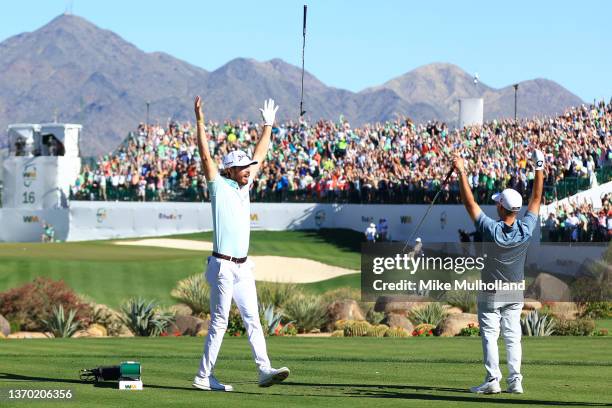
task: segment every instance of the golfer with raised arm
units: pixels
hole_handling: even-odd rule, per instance
[[[197,124],[197,136],[202,168],[210,190],[213,224],[213,251],[208,260],[205,276],[210,286],[210,324],[198,373],[194,379],[193,386],[202,390],[219,391],[232,391],[233,387],[219,382],[213,375],[214,367],[227,326],[232,299],[236,302],[245,326],[255,362],[259,373],[259,386],[266,387],[282,381],[289,376],[289,368],[273,369],[268,358],[265,340],[259,317],[258,304],[254,277],[252,272],[253,264],[247,257],[250,233],[250,211],[249,190],[270,146],[271,130],[277,110],[272,99],[266,101],[261,112],[264,123],[263,132],[251,159],[243,151],[232,151],[223,158],[224,176],[220,175],[214,160],[211,156],[205,131],[200,96],[195,99],[194,105]]]
[[[475,201],[470,188],[464,165],[464,159],[457,154],[454,158],[454,167],[459,177],[461,199],[469,215],[474,222],[478,231],[482,233],[484,242],[489,242],[492,255],[488,252],[481,278],[483,282],[520,282],[524,280],[524,266],[528,247],[538,219],[540,203],[543,190],[543,178],[544,156],[538,149],[533,154],[533,165],[536,172],[531,196],[526,214],[518,220],[518,214],[522,206],[522,197],[517,191],[508,188],[492,197],[496,204],[499,220],[496,221],[484,214]],[[523,393],[521,367],[522,352],[521,345],[521,329],[520,320],[523,303],[523,293],[504,293],[493,290],[478,293],[478,317],[482,342],[486,374],[484,383],[469,390],[475,393],[492,394],[501,392],[500,382],[503,377],[500,370],[497,342],[500,330],[505,342],[509,375],[507,381],[507,393]]]

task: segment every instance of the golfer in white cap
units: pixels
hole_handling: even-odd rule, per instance
[[[213,225],[213,254],[209,257],[205,276],[210,286],[210,324],[198,373],[194,379],[193,386],[202,390],[223,391],[232,391],[233,387],[219,382],[213,375],[214,367],[227,326],[232,299],[236,302],[245,326],[253,357],[259,371],[259,386],[266,387],[282,381],[289,376],[289,368],[273,369],[268,358],[263,330],[260,322],[255,282],[252,272],[253,262],[247,258],[250,232],[250,211],[249,190],[270,146],[271,130],[278,108],[272,99],[265,101],[263,109],[260,109],[264,123],[263,133],[255,148],[253,159],[249,158],[246,153],[239,151],[230,152],[223,158],[224,176],[219,174],[214,160],[211,156],[205,131],[200,96],[195,99],[195,113],[197,121],[198,145],[203,172],[207,180],[211,198]]]
[[[454,165],[459,177],[461,199],[469,215],[483,236],[483,241],[490,243],[493,256],[487,254],[481,280],[488,283],[497,281],[508,282],[520,282],[524,280],[524,267],[527,250],[538,218],[543,186],[544,155],[539,150],[535,150],[533,156],[533,167],[536,172],[531,196],[526,213],[521,219],[516,219],[522,206],[522,196],[514,189],[506,189],[492,197],[496,203],[499,220],[496,221],[485,215],[475,201],[471,192],[462,157],[455,154]],[[485,381],[481,385],[470,388],[471,392],[489,394],[501,392],[500,382],[502,375],[500,370],[497,341],[501,330],[506,349],[509,374],[507,381],[507,393],[523,393],[521,367],[522,354],[520,316],[523,305],[523,293],[490,290],[478,293],[478,315],[486,372]]]

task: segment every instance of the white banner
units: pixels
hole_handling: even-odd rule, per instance
[[[69,227],[69,213],[67,209],[28,210],[20,209],[8,209],[4,208],[0,210],[0,241],[5,242],[40,242],[44,229],[44,222],[48,223],[55,229],[55,239],[63,241],[67,239]]]
[[[5,159],[3,163],[3,179],[4,183],[3,202],[3,208],[21,208],[31,210],[66,207],[68,203],[67,198],[69,194],[69,186],[75,182],[81,166],[81,160],[77,157],[51,157],[47,156],[31,157],[12,156]]]
[[[40,241],[45,220],[54,226],[57,240],[77,241],[126,238],[148,237],[209,231],[213,228],[210,203],[94,202],[71,202],[70,209],[29,210],[28,209],[0,209],[0,241],[17,242]],[[389,228],[389,237],[400,242],[409,238],[427,209],[428,205],[365,205],[253,203],[251,207],[251,227],[255,230],[295,230],[329,228],[343,228],[363,232],[370,223],[378,223],[381,218],[386,218]],[[462,229],[469,233],[476,229],[462,205],[434,205],[415,237],[420,237],[425,242],[459,242],[458,230]],[[549,268],[554,267],[557,273],[565,273],[561,266],[568,262],[579,265],[587,259],[597,259],[606,249],[605,245],[599,247],[592,245],[587,250],[567,253],[567,244],[540,244],[540,229],[538,224],[527,257],[527,263]],[[483,210],[491,217],[497,218],[495,206],[482,206]],[[567,269],[575,272],[576,267]]]

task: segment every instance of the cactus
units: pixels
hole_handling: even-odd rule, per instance
[[[336,330],[332,332],[331,337],[344,337],[344,331],[342,330]]]
[[[342,320],[337,320],[334,325],[335,330],[344,330],[345,326],[348,324],[353,322],[354,321],[341,319]]]
[[[556,325],[554,319],[547,315],[539,315],[538,310],[533,310],[523,319],[521,319],[521,326],[523,335],[528,336],[549,336],[553,334]]]
[[[344,337],[359,337],[366,336],[368,331],[371,326],[367,321],[356,321],[349,325],[347,324],[344,329]]]
[[[382,324],[378,324],[378,325],[371,326],[368,331],[367,334],[368,337],[384,337],[388,329],[390,328],[386,325]]]
[[[387,330],[385,334],[385,337],[391,337],[402,338],[409,337],[410,333],[405,329],[400,327],[395,327]]]

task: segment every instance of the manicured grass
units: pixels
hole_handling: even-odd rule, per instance
[[[275,255],[289,257],[297,257],[315,260],[327,264],[356,270],[360,270],[360,253],[363,234],[352,230],[344,229],[322,229],[318,230],[288,231],[252,231],[249,251],[249,255]],[[212,241],[212,232],[171,236],[167,238],[175,238]]]
[[[284,384],[262,389],[255,384],[255,368],[247,341],[243,338],[225,338],[216,370],[218,378],[236,387],[233,393],[212,393],[191,389],[191,380],[197,369],[202,349],[202,338],[71,339],[16,341],[0,341],[0,387],[6,395],[6,388],[59,389],[73,389],[76,406],[103,407],[186,406],[227,407],[325,406],[344,407],[389,407],[402,406],[431,407],[610,406],[609,379],[612,375],[612,338],[524,338],[523,368],[525,395],[476,395],[468,393],[465,389],[482,381],[484,372],[481,362],[481,347],[479,338],[420,338],[398,339],[354,338],[350,339],[268,338],[268,348],[274,366],[289,366],[293,372]],[[140,392],[121,392],[114,389],[112,382],[96,386],[78,382],[78,369],[115,364],[125,360],[139,360],[142,364],[145,390]],[[37,402],[36,406],[68,406],[69,403]]]
[[[595,321],[597,330],[598,329],[607,329],[611,334],[612,332],[612,319],[601,319]]]
[[[337,277],[323,281],[310,283],[306,284],[301,284],[300,286],[309,291],[315,293],[323,293],[327,291],[339,288],[346,287],[357,289],[361,289],[361,276],[359,272],[355,274],[345,275]]]
[[[110,241],[44,244],[36,243],[0,243],[0,291],[15,287],[43,275],[56,280],[62,279],[79,293],[115,308],[130,297],[139,296],[157,300],[166,305],[174,303],[169,294],[178,280],[203,271],[205,259],[210,253],[152,247],[120,246]],[[359,252],[360,234],[347,230],[323,230],[319,231],[286,231],[278,232],[254,231],[251,236],[251,255],[276,255],[301,257],[348,268],[359,269],[360,256]],[[179,238],[209,240],[213,238],[211,233],[175,236]],[[320,286],[334,288],[336,284],[344,285],[344,280]],[[351,279],[352,284],[359,284],[358,277]]]

